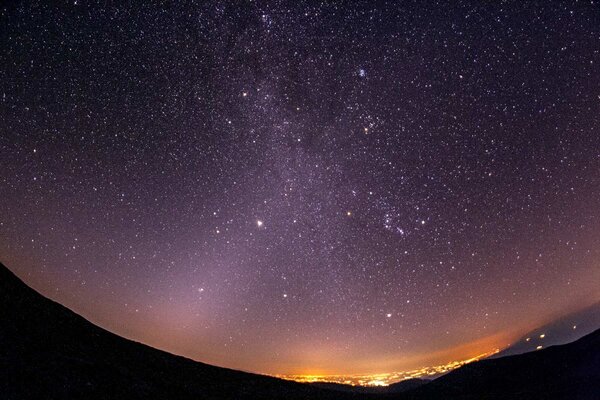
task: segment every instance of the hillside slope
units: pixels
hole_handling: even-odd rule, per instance
[[[462,399],[570,399],[591,400],[600,398],[600,329],[572,343],[554,346],[534,352],[494,359],[488,359],[468,364],[406,394],[402,399]]]
[[[64,307],[42,296],[27,286],[0,263],[0,391],[2,399],[63,399],[80,398],[127,399],[347,399],[357,398],[353,393],[340,393],[284,380],[212,366],[174,355],[125,339],[96,326]]]

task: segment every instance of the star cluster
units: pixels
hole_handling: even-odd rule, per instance
[[[594,2],[521,3],[356,1],[352,2],[198,2],[175,6],[123,5],[78,1],[59,5],[37,2],[7,4],[1,9],[0,93],[0,257],[32,286],[112,331],[189,357],[229,367],[276,374],[389,372],[414,369],[476,356],[554,316],[597,301],[600,255],[600,10]]]

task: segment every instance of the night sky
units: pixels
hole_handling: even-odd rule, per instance
[[[593,2],[394,2],[204,2],[175,6],[116,6],[79,0],[68,2],[11,2],[0,10],[0,260],[38,290],[113,332],[193,359],[233,368],[272,374],[348,374],[392,372],[464,359],[505,345],[536,326],[600,300],[600,5]]]

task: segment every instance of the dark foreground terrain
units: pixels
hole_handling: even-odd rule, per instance
[[[208,365],[164,352],[120,337],[94,325],[62,306],[42,296],[28,287],[0,263],[0,399],[283,399],[485,399],[600,399],[600,330],[571,343],[525,354],[481,361],[467,365],[435,380],[414,385],[398,385],[383,393],[368,393],[332,386],[307,385]]]

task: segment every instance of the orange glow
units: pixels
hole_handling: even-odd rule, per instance
[[[394,372],[377,374],[334,375],[273,375],[284,379],[305,383],[324,382],[364,386],[385,386],[405,380],[417,378],[425,378],[446,373],[461,366],[481,359],[497,353],[501,350],[497,349],[463,360],[453,361],[441,365],[429,366],[407,371]]]

